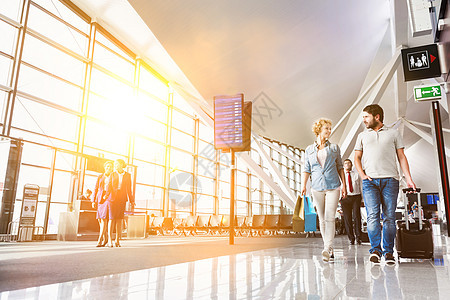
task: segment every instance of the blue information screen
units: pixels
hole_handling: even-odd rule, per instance
[[[241,148],[244,142],[243,109],[244,101],[243,94],[238,94],[236,95],[223,95],[214,97],[214,145],[216,149],[224,149]]]

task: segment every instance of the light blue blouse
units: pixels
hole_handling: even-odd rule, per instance
[[[332,190],[338,188],[341,184],[338,171],[343,168],[339,145],[331,144],[328,140],[325,145],[327,155],[323,169],[317,158],[318,147],[317,143],[308,146],[305,150],[305,165],[304,172],[310,173],[312,182],[311,188],[318,191]]]

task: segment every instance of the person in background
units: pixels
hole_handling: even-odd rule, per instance
[[[344,164],[345,173],[347,192],[347,197],[341,199],[341,204],[343,212],[344,218],[344,222],[346,231],[351,244],[354,245],[356,240],[357,245],[361,245],[361,211],[360,213],[361,205],[361,187],[360,180],[359,176],[357,172],[352,171],[352,161],[349,159],[345,159]],[[353,223],[355,227],[355,230],[353,230]]]
[[[335,217],[340,195],[345,198],[347,193],[346,189],[343,166],[339,146],[328,141],[331,133],[331,121],[327,119],[321,118],[314,123],[312,128],[317,140],[313,144],[308,146],[305,151],[305,166],[303,175],[301,195],[306,195],[306,185],[309,178],[312,180],[311,189],[313,197],[313,201],[316,208],[319,219],[320,229],[324,245],[322,253],[322,260],[328,262],[330,258],[334,258],[333,243],[335,232]]]
[[[387,265],[395,265],[396,261],[394,255],[394,242],[396,234],[395,213],[399,189],[399,176],[397,162],[399,163],[405,177],[408,187],[416,189],[410,173],[408,161],[405,155],[403,142],[400,133],[395,129],[388,128],[383,124],[384,114],[383,110],[377,103],[364,107],[362,116],[366,129],[358,135],[355,147],[355,166],[362,179],[363,196],[367,214],[367,229],[371,247],[369,260],[375,264],[379,264],[383,255]],[[384,216],[382,233],[381,231],[381,208]],[[384,249],[382,250],[381,241]]]
[[[86,189],[84,193],[79,197],[80,203],[77,203],[76,205],[76,209],[83,210],[90,210],[91,206],[91,202],[92,192],[90,189]]]
[[[86,200],[91,201],[91,199],[92,191],[90,189],[86,189],[85,193],[79,198],[82,200]]]
[[[116,234],[115,247],[121,247],[120,242],[122,230],[122,226],[124,218],[124,214],[126,206],[128,200],[133,208],[135,204],[134,199],[132,192],[131,178],[131,174],[125,171],[126,163],[121,159],[117,159],[114,164],[115,174],[117,174],[118,182],[118,187],[113,207],[113,229],[115,226]]]
[[[104,165],[105,172],[98,176],[94,192],[93,207],[97,207],[97,218],[100,222],[100,232],[97,247],[104,247],[110,241],[109,247],[113,247],[112,230],[112,225],[113,213],[112,208],[118,185],[118,179],[117,174],[113,172],[114,166],[112,161],[107,161]]]

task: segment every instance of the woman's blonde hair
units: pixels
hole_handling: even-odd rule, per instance
[[[118,162],[122,168],[125,168],[127,165],[123,159],[116,159],[116,162]]]
[[[331,120],[323,118],[321,118],[319,119],[313,123],[312,128],[313,133],[318,137],[321,131],[323,126],[327,124],[331,126],[332,124]]]

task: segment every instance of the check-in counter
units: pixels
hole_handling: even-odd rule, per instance
[[[96,218],[96,210],[92,206],[90,201],[82,200],[76,200],[74,204],[74,211],[70,212],[61,212],[60,217],[58,228],[58,240],[64,241],[75,240],[93,240],[97,239],[99,232],[99,226],[98,222]]]

